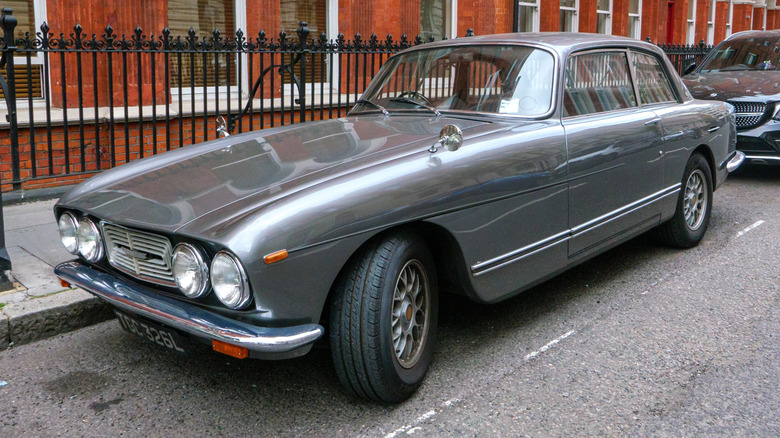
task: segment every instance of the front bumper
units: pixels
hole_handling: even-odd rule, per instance
[[[737,131],[737,149],[746,155],[746,160],[754,163],[767,164],[780,164],[780,121],[770,120],[760,125],[752,128]]]
[[[281,358],[297,356],[309,351],[312,343],[324,334],[324,328],[317,324],[308,324],[279,328],[260,327],[231,319],[208,311],[194,305],[161,295],[151,289],[131,283],[94,269],[80,261],[73,261],[60,264],[55,269],[55,274],[63,280],[87,291],[122,310],[139,315],[196,337],[220,341],[245,347],[250,351],[258,353],[252,356],[262,358]]]

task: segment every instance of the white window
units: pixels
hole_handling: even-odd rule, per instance
[[[612,30],[611,22],[612,20],[612,0],[598,0],[597,5],[597,33],[606,34],[611,34]]]
[[[708,17],[707,32],[707,43],[710,45],[714,44],[714,29],[716,6],[716,0],[710,0],[709,5]]]
[[[697,0],[689,0],[688,3],[687,28],[686,39],[687,44],[696,44],[695,37],[696,14]]]
[[[768,8],[764,7],[763,16],[763,18],[761,30],[766,30],[767,28],[767,18]]]
[[[200,39],[209,39],[216,28],[223,38],[233,38],[238,29],[246,29],[246,0],[206,0],[194,6],[193,0],[168,0],[168,27],[173,38],[181,36],[184,42],[191,27]],[[171,86],[175,95],[180,89],[182,96],[193,94],[214,93],[217,89],[221,92],[226,92],[228,85],[234,87],[232,91],[237,91],[238,64],[236,55],[216,54],[211,53],[205,56],[183,54],[180,64],[177,57],[171,57],[170,68]]]
[[[578,32],[578,20],[577,14],[579,6],[579,0],[560,0],[560,7],[559,31],[564,32]]]
[[[26,53],[17,52],[15,58],[15,69],[16,95],[17,99],[26,102],[29,94],[34,98],[43,98],[42,82],[43,53],[31,53],[29,65],[30,81],[28,81],[28,66]],[[29,32],[31,40],[35,38],[36,32],[40,32],[40,27],[46,20],[46,0],[7,0],[3,2],[3,7],[9,7],[13,9],[13,15],[17,20],[15,31],[15,38],[25,38],[25,34]],[[0,90],[0,99],[4,96]],[[1,73],[6,74],[5,67]],[[81,38],[89,38],[86,34]]]
[[[420,5],[420,37],[426,42],[431,36],[437,41],[447,38],[453,38],[452,19],[452,0],[421,0]]]
[[[726,37],[728,37],[732,34],[733,30],[732,24],[733,22],[733,1],[729,0],[727,19],[726,26]]]
[[[642,4],[642,0],[629,0],[629,7],[628,36],[637,39],[641,39],[641,20]]]
[[[516,28],[517,32],[535,32],[539,30],[539,19],[538,0],[526,0],[517,2],[517,17]]]

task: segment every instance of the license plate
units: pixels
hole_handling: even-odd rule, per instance
[[[135,318],[124,313],[115,310],[114,312],[117,316],[121,326],[125,330],[140,337],[174,352],[184,354],[183,343],[178,333],[174,331],[157,324]]]

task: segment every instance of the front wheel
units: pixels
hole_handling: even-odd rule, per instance
[[[435,268],[430,252],[419,237],[412,233],[402,232],[379,239],[362,250],[340,276],[330,310],[330,343],[335,368],[340,380],[347,390],[355,395],[383,403],[398,403],[410,397],[421,384],[431,363],[437,324],[438,298]]]
[[[657,234],[660,240],[667,245],[680,248],[690,248],[696,246],[702,239],[708,227],[712,205],[712,195],[713,187],[710,167],[705,158],[697,153],[692,155],[686,166],[682,181],[682,185],[674,215],[670,220],[659,227]]]

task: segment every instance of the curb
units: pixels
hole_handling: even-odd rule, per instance
[[[71,331],[111,319],[113,315],[110,306],[92,295],[80,289],[71,289],[43,297],[5,305],[0,311],[0,351],[13,346],[28,343]]]

